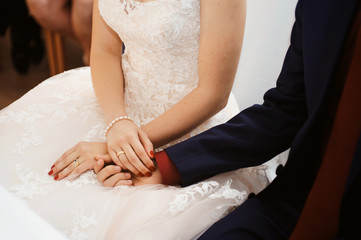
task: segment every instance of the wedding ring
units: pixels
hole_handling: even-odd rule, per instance
[[[125,153],[122,149],[120,152],[119,150],[116,154],[118,158],[121,154],[125,154]]]
[[[76,167],[80,165],[78,161],[78,158],[74,160],[73,165]]]

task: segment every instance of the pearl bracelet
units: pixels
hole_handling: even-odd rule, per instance
[[[133,121],[130,117],[126,116],[122,116],[115,118],[108,126],[104,132],[105,137],[107,137],[107,135],[109,131],[113,126],[113,125],[119,121],[124,120],[128,120]]]

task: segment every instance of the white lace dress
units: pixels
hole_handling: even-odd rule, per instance
[[[185,188],[154,185],[131,187],[105,188],[99,184],[93,171],[88,171],[75,180],[64,180],[57,182],[47,175],[51,165],[66,150],[79,141],[105,141],[103,134],[105,127],[103,117],[92,88],[90,69],[86,67],[69,71],[46,80],[11,105],[0,112],[0,184],[9,190],[48,222],[70,239],[144,239],[190,239],[195,238],[213,223],[229,212],[232,207],[241,204],[246,198],[249,192],[258,192],[268,183],[262,168],[240,170],[230,173],[226,173]],[[200,23],[200,0],[158,0],[142,3],[132,0],[99,0],[100,12],[106,23],[121,37],[126,47],[122,60],[125,83],[125,102],[128,115],[139,125],[145,124],[173,106],[177,102],[196,87],[198,80],[197,62],[198,58]],[[237,113],[237,107],[232,97],[225,109],[190,133],[170,144],[181,141],[227,120]]]

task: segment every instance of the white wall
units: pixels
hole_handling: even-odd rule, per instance
[[[290,43],[290,37],[291,29],[293,25],[295,17],[295,7],[298,0],[247,0],[247,14],[245,34],[243,47],[238,69],[234,85],[233,91],[241,110],[256,103],[263,103],[262,97],[265,91],[274,86],[282,66],[284,57]]]

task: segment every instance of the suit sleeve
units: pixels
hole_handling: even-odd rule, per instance
[[[173,146],[165,150],[179,172],[182,180],[182,185],[186,186],[220,173],[233,170],[244,167],[256,166],[265,162],[290,147],[293,140],[296,135],[305,122],[307,114],[304,85],[304,75],[302,45],[302,1],[299,1],[296,10],[296,21],[293,27],[291,37],[291,44],[287,52],[285,60],[275,88],[268,90],[264,96],[264,103],[261,105],[254,105],[241,112],[226,123],[215,127],[181,143]]]

